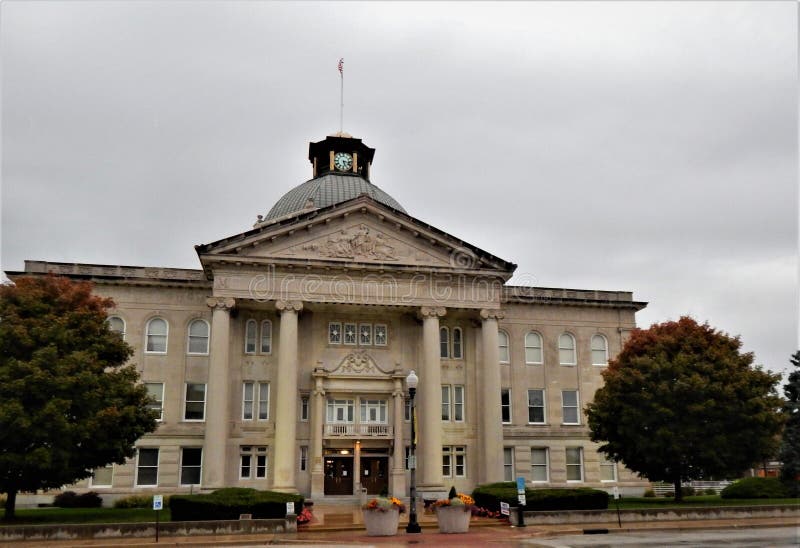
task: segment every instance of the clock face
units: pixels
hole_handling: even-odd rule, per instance
[[[351,154],[347,153],[339,152],[334,155],[334,166],[337,170],[342,171],[347,171],[351,170],[353,161]]]

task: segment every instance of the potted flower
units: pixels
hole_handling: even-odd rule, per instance
[[[434,509],[436,513],[439,530],[440,533],[464,533],[468,532],[472,511],[474,504],[474,499],[468,495],[461,493],[457,493],[453,486],[450,491],[447,499],[437,500],[434,504]]]
[[[405,511],[405,506],[400,500],[394,497],[375,497],[362,506],[364,523],[365,524],[368,536],[385,536],[396,535],[399,521],[399,515]]]

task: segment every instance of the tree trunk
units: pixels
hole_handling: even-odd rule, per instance
[[[7,521],[13,520],[15,517],[15,510],[17,491],[16,489],[10,489],[7,493],[7,498],[5,504],[5,513],[4,520]]]
[[[675,480],[674,479],[673,484],[675,492],[675,502],[678,503],[682,502],[683,500],[682,492],[681,487],[681,479],[679,478]]]

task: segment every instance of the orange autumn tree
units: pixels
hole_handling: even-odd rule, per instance
[[[155,415],[146,407],[150,400],[144,387],[137,383],[138,374],[132,365],[124,366],[133,351],[117,333],[110,331],[106,322],[108,309],[113,306],[113,301],[92,295],[92,284],[50,276],[17,278],[14,284],[0,285],[0,492],[6,492],[5,520],[13,519],[17,492],[56,488],[90,476],[94,469],[113,463],[122,463],[134,454],[134,441],[156,428]]]
[[[676,321],[654,324],[648,329],[634,329],[616,360],[612,360],[603,375],[605,382],[586,409],[592,441],[601,443],[599,451],[652,481],[664,481],[674,485],[676,501],[682,501],[681,482],[710,477],[737,477],[755,462],[774,454],[782,420],[778,410],[782,404],[774,388],[781,377],[753,366],[753,353],[741,353],[741,341],[687,316]]]

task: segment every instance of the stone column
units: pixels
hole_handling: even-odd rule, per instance
[[[405,465],[404,461],[405,457],[403,432],[404,418],[404,401],[403,382],[402,378],[394,378],[393,403],[393,425],[394,431],[390,491],[392,495],[399,498],[404,497],[406,493],[405,470]]]
[[[315,380],[315,388],[312,394],[313,399],[311,403],[312,407],[311,425],[312,433],[312,446],[311,497],[315,498],[324,496],[324,478],[323,455],[323,434],[326,402],[322,378],[318,377]]]
[[[486,483],[503,481],[503,440],[501,398],[501,378],[499,362],[499,345],[498,320],[504,318],[504,313],[499,310],[482,309],[480,313],[482,321],[481,327],[482,341],[482,362],[478,370],[479,396],[480,409],[479,418],[479,438],[481,442],[481,451],[482,455],[479,482]]]
[[[276,301],[276,307],[280,314],[277,378],[275,416],[274,475],[273,490],[285,492],[298,492],[295,484],[296,456],[296,437],[298,394],[298,313],[304,308],[301,301]]]
[[[226,451],[229,435],[229,389],[230,311],[235,305],[234,298],[209,297],[206,304],[212,309],[209,367],[207,389],[206,421],[204,434],[202,482],[204,488],[214,489],[225,487]]]
[[[421,307],[419,314],[423,322],[423,337],[422,366],[420,371],[417,398],[417,462],[419,470],[419,481],[418,490],[421,496],[431,493],[440,494],[444,489],[442,474],[442,438],[441,403],[441,365],[439,336],[439,317],[445,316],[446,310],[442,307]]]

